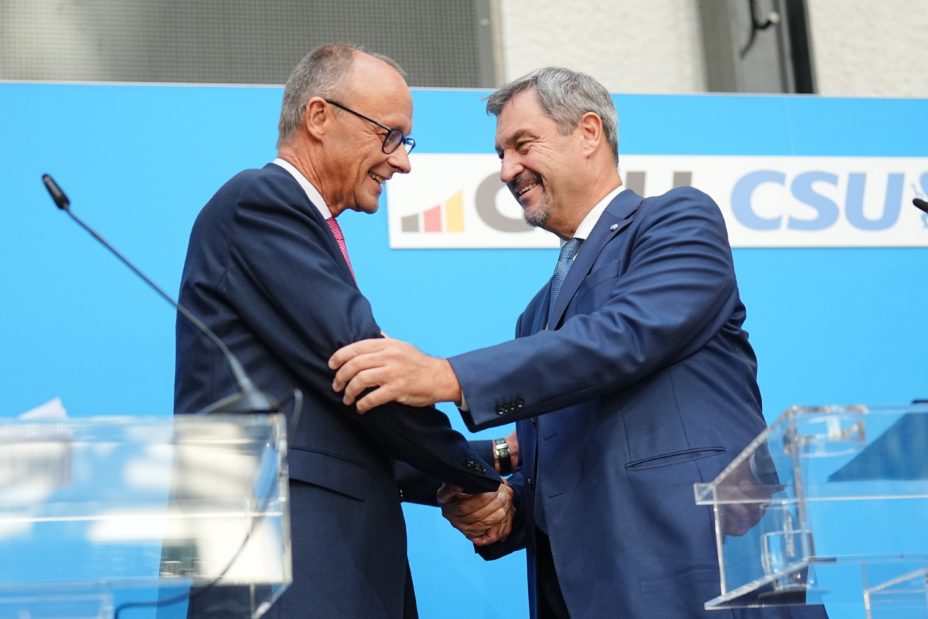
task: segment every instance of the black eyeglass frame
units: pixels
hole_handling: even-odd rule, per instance
[[[405,135],[401,130],[389,127],[334,100],[328,99],[323,99],[329,104],[348,112],[373,124],[387,131],[382,144],[382,151],[386,154],[391,154],[397,150],[401,144],[405,146],[407,154],[411,153],[415,146],[416,142],[414,138]],[[399,138],[392,137],[398,135]]]

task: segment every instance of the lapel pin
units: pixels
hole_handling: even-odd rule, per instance
[[[618,224],[612,224],[610,228],[610,231],[615,232],[618,228]]]

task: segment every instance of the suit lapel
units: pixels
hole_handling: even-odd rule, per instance
[[[336,241],[332,232],[320,211],[294,177],[284,168],[272,163],[267,163],[263,169],[277,175],[282,179],[286,179],[286,186],[293,192],[294,200],[294,206],[299,206],[300,210],[308,214],[321,228],[321,237],[328,253],[332,255],[346,279],[357,286],[357,282]]]
[[[547,309],[549,305],[550,291],[550,281],[528,306],[526,310],[526,315],[528,327],[527,331],[520,335],[530,335],[546,329],[545,321],[547,316]]]
[[[562,285],[548,328],[552,329],[559,324],[569,303],[575,294],[605,245],[629,226],[642,200],[641,196],[630,190],[625,190],[615,197],[606,208],[587,240],[582,245]]]

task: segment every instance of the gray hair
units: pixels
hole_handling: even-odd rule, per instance
[[[405,78],[406,74],[400,65],[388,57],[377,53],[367,52],[359,46],[347,44],[330,44],[317,47],[307,54],[292,71],[286,83],[278,126],[278,147],[290,143],[302,122],[302,118],[309,101],[312,97],[335,98],[335,94],[343,85],[344,80],[351,72],[356,54],[365,53],[383,61],[395,69]]]
[[[556,122],[562,134],[568,135],[576,128],[585,113],[592,112],[598,115],[602,121],[603,131],[612,151],[614,160],[618,163],[618,120],[614,104],[606,88],[595,79],[586,74],[559,67],[545,67],[505,84],[487,98],[486,112],[498,117],[503,108],[517,95],[528,90],[534,90],[546,114]]]

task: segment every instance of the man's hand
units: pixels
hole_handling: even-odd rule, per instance
[[[412,406],[425,406],[443,401],[460,402],[461,396],[460,385],[448,360],[426,355],[408,343],[392,339],[370,339],[360,341],[341,348],[329,359],[329,367],[337,371],[332,387],[337,392],[344,392],[343,402],[347,405],[356,404],[358,413],[363,413],[383,404],[393,401]]]
[[[519,469],[520,463],[520,456],[517,432],[514,429],[510,434],[505,437],[508,447],[513,470]]]
[[[452,485],[443,485],[439,490],[437,496],[444,517],[473,543],[478,546],[488,545],[505,539],[511,531],[514,512],[512,501],[514,492],[510,486],[504,482],[497,491],[472,495],[463,493],[460,487]]]
[[[762,483],[757,479],[751,468],[750,460],[745,460],[729,472],[720,489],[726,501],[720,505],[717,516],[720,520],[721,529],[728,536],[742,536],[752,529],[763,518],[771,498],[776,493],[783,489],[780,484]]]

